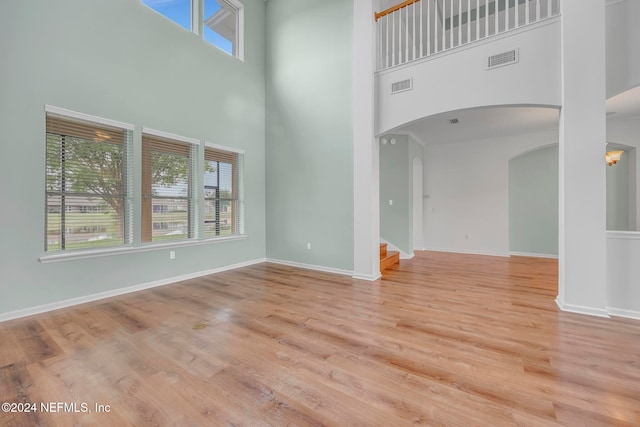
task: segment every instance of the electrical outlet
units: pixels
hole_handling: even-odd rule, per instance
[[[393,200],[389,200],[389,204],[390,206],[393,205]]]
[[[307,250],[311,250],[311,243],[307,243]]]
[[[175,255],[175,251],[170,251],[169,255],[169,259],[171,259],[171,260],[175,259],[176,253]]]

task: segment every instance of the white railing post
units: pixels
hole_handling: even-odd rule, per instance
[[[392,66],[396,66],[396,56],[395,29],[395,13],[391,13],[393,14],[390,14],[392,21],[392,41],[391,45],[392,57]]]
[[[389,32],[390,28],[389,23],[389,15],[385,15],[387,16],[384,16],[385,22],[385,32],[386,42],[385,57],[386,65],[385,63],[385,68],[389,68],[390,49],[389,48],[390,46],[389,41],[390,41]]]
[[[449,42],[449,48],[453,48],[454,39],[453,35],[454,35],[453,23],[454,9],[454,5],[453,1],[455,0],[450,0],[450,19],[449,17],[450,25],[450,29],[449,33],[450,37]]]
[[[405,8],[405,55],[404,62],[408,62],[409,58],[409,8],[407,5]]]
[[[445,31],[446,13],[446,1],[448,0],[442,0],[442,4],[441,23],[441,40],[442,44],[440,49],[440,44],[438,50],[441,51],[445,50],[446,46],[446,35]]]
[[[499,13],[498,1],[496,0],[494,0],[494,9],[495,25],[494,34],[498,34],[499,30]]]
[[[416,58],[417,43],[416,36],[416,12],[415,3],[413,3],[413,26],[412,30],[413,34],[412,53],[412,59],[415,60]]]
[[[471,43],[471,0],[467,0],[467,43]]]
[[[485,0],[485,18],[484,16],[485,22],[485,32],[484,36],[485,38],[488,37],[489,33],[489,0]]]
[[[460,46],[462,43],[462,23],[461,19],[462,13],[462,0],[458,0],[458,38],[456,46]]]
[[[479,40],[480,36],[480,18],[479,14],[480,8],[480,0],[475,0],[476,8],[476,25],[475,23],[476,29],[476,36],[475,40]]]
[[[509,29],[510,17],[510,13],[509,0],[505,0],[505,20],[504,18],[505,24],[505,28],[504,26],[505,31],[508,31]]]
[[[419,31],[420,37],[420,57],[426,56],[425,55],[424,49],[423,28],[423,1],[425,1],[426,0],[422,0],[419,2],[419,6],[420,10],[419,11],[420,17],[419,21],[420,25],[420,33]]]

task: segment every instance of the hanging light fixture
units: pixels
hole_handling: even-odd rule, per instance
[[[624,151],[620,150],[615,150],[617,151],[610,151],[606,152],[606,160],[608,165],[610,166],[615,164],[621,159],[621,155],[622,155]]]

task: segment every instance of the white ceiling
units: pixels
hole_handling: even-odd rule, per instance
[[[441,144],[513,135],[520,133],[528,133],[543,129],[554,128],[558,127],[559,110],[552,108],[526,107],[497,107],[462,110],[431,116],[409,124],[397,130],[397,133],[410,133],[428,145]],[[449,120],[455,118],[459,119],[459,124],[450,124]]]
[[[640,86],[638,86],[611,98],[607,102],[607,106],[606,110],[610,118],[617,118],[640,117]]]
[[[559,110],[554,108],[528,107],[493,107],[462,110],[435,115],[413,122],[395,130],[393,133],[410,133],[427,145],[466,141],[507,136],[523,133],[529,133],[547,129],[558,129]],[[607,100],[606,109],[609,119],[640,117],[640,86]],[[450,124],[449,120],[455,118],[459,119],[459,124]]]

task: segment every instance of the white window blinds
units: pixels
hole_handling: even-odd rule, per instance
[[[205,161],[204,168],[204,238],[239,235],[244,233],[242,189],[241,182],[242,154],[206,145],[204,152]]]
[[[127,159],[132,139],[131,130],[69,116],[55,112],[46,112],[46,158],[45,173],[46,207],[45,211],[46,225],[46,237],[45,250],[49,252],[123,245],[130,242],[130,209],[128,185],[129,166]]]
[[[142,242],[158,242],[188,239],[195,237],[195,218],[193,181],[194,161],[197,157],[197,145],[191,143],[143,132],[142,141]]]

